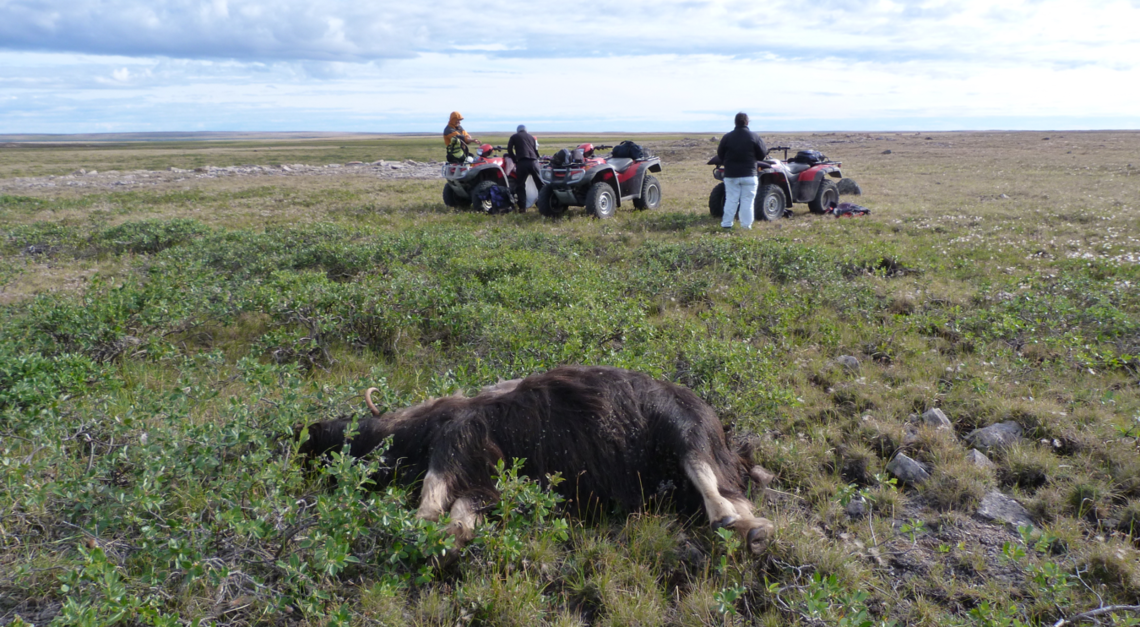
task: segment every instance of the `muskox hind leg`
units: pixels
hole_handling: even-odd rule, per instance
[[[734,530],[753,554],[761,554],[773,539],[775,527],[770,520],[753,516],[751,504],[747,499],[740,497],[730,499],[722,495],[714,470],[707,460],[695,455],[687,458],[684,463],[684,469],[687,476],[701,495],[710,521],[714,528],[726,527]]]

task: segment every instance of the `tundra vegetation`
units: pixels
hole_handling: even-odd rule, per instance
[[[767,141],[820,149],[861,185],[870,217],[841,220],[806,214],[725,235],[707,213],[709,135],[639,138],[664,159],[662,208],[597,222],[575,211],[556,221],[530,213],[489,217],[444,208],[440,180],[389,180],[366,175],[200,178],[116,190],[68,186],[61,176],[80,168],[101,171],[439,158],[438,138],[363,138],[221,142],[0,145],[0,414],[0,624],[126,625],[1056,625],[1094,618],[1136,625],[1140,590],[1140,133],[770,134]],[[435,566],[451,541],[439,523],[416,520],[413,494],[368,488],[377,460],[338,457],[311,475],[296,462],[295,425],[365,412],[360,393],[369,385],[388,409],[533,373],[562,364],[605,364],[642,371],[692,388],[777,477],[758,510],[779,528],[769,553],[754,560],[734,536],[661,510],[602,512],[586,523],[563,515],[556,498],[507,463],[495,470],[503,497],[459,560]],[[1022,429],[1014,444],[984,451],[993,467],[982,465],[965,437],[976,429],[1011,421]],[[1032,524],[1012,525],[977,515],[994,491],[1018,500]],[[886,470],[900,452],[926,467],[930,478],[911,484]],[[949,429],[916,419],[933,407],[943,410]],[[549,137],[543,149],[575,143],[571,137]],[[32,175],[54,187],[16,181]]]

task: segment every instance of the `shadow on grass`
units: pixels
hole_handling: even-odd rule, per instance
[[[637,215],[631,222],[630,226],[640,226],[649,232],[662,232],[683,231],[692,228],[706,226],[715,222],[709,216],[696,213],[687,213],[667,212],[657,213],[645,212]]]

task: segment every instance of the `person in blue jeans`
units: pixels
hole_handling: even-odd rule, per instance
[[[764,141],[748,128],[749,118],[746,113],[740,112],[735,115],[735,129],[723,136],[719,144],[717,154],[724,164],[725,206],[721,226],[725,229],[731,229],[738,213],[741,227],[751,229],[754,219],[754,204],[758,189],[757,162],[766,158],[768,151]]]

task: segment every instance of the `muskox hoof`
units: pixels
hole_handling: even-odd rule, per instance
[[[712,525],[713,529],[728,528],[732,528],[739,518],[727,516],[715,521],[714,521]]]
[[[754,555],[761,555],[767,550],[774,538],[775,532],[774,524],[769,520],[761,518],[757,520],[757,525],[748,531],[747,536],[748,547],[750,552]]]

